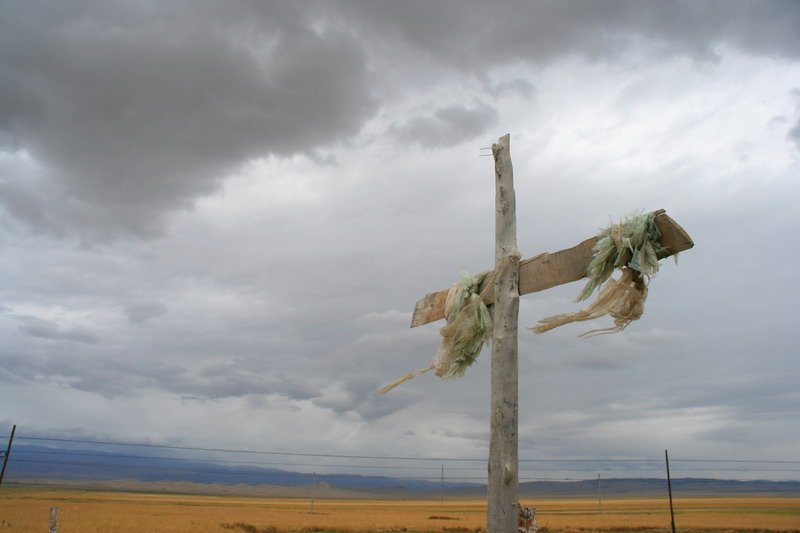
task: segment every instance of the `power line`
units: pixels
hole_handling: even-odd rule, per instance
[[[438,471],[439,467],[429,466],[361,464],[298,463],[294,462],[250,461],[217,459],[184,458],[180,457],[145,455],[112,454],[107,452],[86,452],[55,449],[51,450],[29,450],[21,449],[14,455],[44,455],[78,457],[106,457],[110,459],[127,459],[214,463],[219,464],[281,466],[315,468],[323,467],[328,468],[349,468],[372,469]],[[520,468],[519,472],[536,471],[595,471],[599,468],[583,466],[581,467],[538,467]],[[649,471],[660,472],[660,467],[651,467],[621,470],[604,467],[600,467],[601,470],[608,471],[631,472],[645,472]],[[457,467],[450,466],[448,471],[483,471],[482,467]],[[557,462],[561,460],[553,460],[549,462]],[[725,469],[708,469],[712,470],[727,470]],[[726,469],[730,470],[743,470],[741,469]]]
[[[106,457],[116,459],[120,458],[131,459],[195,462],[223,463],[228,464],[308,467],[352,468],[356,467],[367,469],[387,469],[420,470],[439,471],[438,467],[415,466],[379,465],[369,464],[365,465],[345,464],[335,464],[258,461],[250,461],[214,459],[186,458],[165,456],[114,454],[107,452],[84,452],[54,449],[50,450],[22,450],[16,451],[15,455],[31,454],[38,455],[72,456],[87,457]],[[463,471],[482,470],[478,467],[449,467],[449,470],[459,470]]]
[[[303,457],[386,460],[454,462],[486,462],[488,458],[457,458],[406,456],[356,455],[344,454],[320,453],[289,452],[242,449],[210,448],[191,446],[164,445],[145,443],[138,443],[81,439],[74,439],[51,437],[29,436],[17,437],[24,440],[115,446],[121,446],[192,451],[270,455]],[[659,460],[647,459],[519,459],[520,462],[595,462],[643,463],[654,462],[658,464]]]
[[[123,470],[131,470],[164,471],[203,474],[232,475],[258,477],[299,478],[312,479],[321,475],[317,473],[279,472],[261,472],[234,470],[219,470],[197,469],[162,466],[129,465],[101,463],[76,463],[53,461],[46,461],[23,459],[19,459],[14,462],[23,463],[43,464],[61,466],[73,466],[107,468],[115,468]],[[422,481],[435,482],[440,481],[440,477],[400,477],[384,478],[371,476],[375,479],[380,479],[406,481]],[[447,482],[460,481],[464,482],[485,481],[485,476],[451,476],[447,478]],[[520,478],[520,481],[585,481],[581,478],[538,478]],[[322,476],[331,479],[362,479],[367,476],[352,474],[326,474]]]
[[[200,447],[112,441],[35,436],[16,436],[18,440],[113,446],[136,447],[140,448],[223,453],[321,458],[368,460],[442,462],[474,462],[485,463],[487,458],[428,457],[410,456],[368,455],[276,451],[244,449]],[[644,459],[566,458],[562,459],[548,458],[520,458],[519,463],[532,463],[561,464],[559,468],[546,469],[539,467],[535,470],[594,471],[602,464],[628,464],[655,465],[647,468],[640,468],[636,470],[659,470],[663,459]],[[372,465],[300,463],[256,462],[215,460],[209,462],[248,464],[258,464],[306,467],[354,467],[367,468],[436,470],[438,467],[424,467],[385,465]],[[673,459],[672,463],[748,464],[752,465],[772,464],[800,465],[800,460],[759,460],[737,459]],[[166,459],[190,461],[198,459],[156,457],[152,456],[119,456],[117,457]],[[738,470],[721,468],[686,468],[678,470]],[[737,471],[767,471],[772,472],[797,470],[741,469]],[[39,453],[70,454],[79,455],[79,452],[57,451]],[[595,465],[590,467],[568,467],[570,463]],[[450,467],[450,469],[472,470],[473,468]],[[21,451],[17,453],[37,453],[34,451]],[[520,470],[534,470],[530,468]]]
[[[794,460],[744,460],[722,459],[671,459],[671,462],[689,462],[712,463],[767,463],[790,464],[800,464],[800,461]]]
[[[234,475],[260,477],[297,478],[310,478],[320,474],[296,472],[260,472],[249,470],[220,470],[187,468],[164,466],[130,465],[105,463],[53,461],[26,459],[17,459],[15,463],[41,464],[72,467],[83,467],[114,468],[124,470],[139,470],[180,472],[202,474]],[[438,481],[439,477],[399,477],[383,478],[379,476],[370,476],[374,479],[380,479],[410,481]],[[325,477],[332,479],[362,479],[367,476],[352,474],[326,474]],[[447,478],[451,480],[484,480],[484,476],[469,477],[465,476]]]
[[[240,449],[208,448],[189,446],[161,445],[142,443],[131,443],[107,441],[41,437],[30,437],[26,436],[18,438],[25,440],[75,443],[100,445],[123,446],[194,451],[271,455],[288,456],[359,459],[398,460],[433,461],[462,461],[466,462],[487,461],[485,459],[426,457],[394,456],[362,455],[319,453],[286,452]]]

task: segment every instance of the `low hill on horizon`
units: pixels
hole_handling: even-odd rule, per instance
[[[231,494],[275,497],[359,498],[380,496],[390,498],[439,498],[443,495],[458,498],[486,498],[486,484],[353,474],[317,474],[276,469],[244,464],[227,464],[221,461],[119,454],[89,450],[63,449],[35,446],[20,446],[13,449],[4,481],[15,484],[155,492],[170,492],[212,494]],[[589,498],[619,496],[660,497],[666,495],[666,480],[657,478],[606,478],[585,480],[524,482],[520,484],[520,496],[526,498],[543,497]],[[749,494],[763,495],[800,496],[800,481],[748,481],[685,477],[671,480],[675,497],[741,495]]]

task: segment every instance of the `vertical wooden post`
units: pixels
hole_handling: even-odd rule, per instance
[[[668,450],[665,449],[665,458],[666,468],[667,482],[669,502],[670,510],[671,522],[671,526],[670,533],[676,533],[674,517],[673,502],[672,498],[671,483],[670,473],[669,469],[669,465]]]
[[[441,467],[441,483],[440,487],[441,491],[441,506],[443,509],[444,503],[445,490],[444,485],[444,464],[442,464]]]
[[[58,521],[59,507],[50,507],[49,526],[49,533],[58,533]]]
[[[598,483],[598,510],[599,514],[602,514],[602,500],[601,483],[601,479],[600,474],[599,472],[597,477]]]
[[[316,484],[316,473],[314,470],[313,474],[311,495],[311,499],[310,514],[314,514],[315,510],[314,509],[315,504]]]
[[[510,135],[504,135],[492,147],[495,164],[496,182],[496,233],[495,268],[499,273],[495,281],[494,328],[492,340],[491,379],[490,443],[488,467],[488,490],[487,533],[511,533],[517,531],[519,513],[518,506],[519,483],[518,478],[518,320],[519,298],[519,253],[517,249],[515,193],[510,152]]]
[[[9,459],[12,445],[16,429],[16,425],[13,425],[6,450],[2,454],[3,463],[2,466],[2,470],[0,470],[0,486],[2,483],[5,473]]]

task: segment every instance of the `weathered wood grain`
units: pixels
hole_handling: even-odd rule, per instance
[[[489,448],[487,500],[487,532],[510,533],[517,530],[519,486],[518,465],[518,362],[519,254],[517,250],[516,205],[512,164],[510,154],[510,135],[504,135],[491,147],[495,162],[495,260],[495,280],[492,285],[498,295],[494,306],[491,357],[490,439]]]
[[[541,291],[586,277],[586,270],[592,258],[593,248],[597,241],[597,237],[592,237],[571,248],[552,253],[546,253],[521,261],[519,268],[519,291],[520,295]],[[655,211],[656,215],[655,221],[661,233],[660,243],[665,250],[658,258],[664,258],[692,248],[694,244],[687,232],[662,210]],[[444,307],[448,289],[441,291],[430,293],[416,303],[411,322],[412,328],[444,318]],[[484,295],[484,300],[488,305],[494,302],[494,285],[495,277],[493,273],[484,280],[482,288],[488,288]]]

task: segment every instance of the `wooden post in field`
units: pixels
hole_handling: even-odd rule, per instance
[[[443,509],[444,505],[444,498],[445,494],[444,483],[444,464],[442,464],[441,467],[441,482],[440,486],[441,494],[441,506]]]
[[[669,450],[665,449],[665,460],[666,468],[667,484],[669,501],[671,522],[671,526],[670,533],[676,533],[674,517],[673,502],[672,498],[671,483],[669,464],[668,451]]]
[[[58,533],[58,521],[59,507],[50,507],[49,524],[49,533]]]
[[[519,253],[517,249],[516,220],[516,207],[512,165],[510,155],[510,136],[506,135],[491,147],[495,163],[495,270],[498,274],[494,284],[495,299],[493,320],[491,375],[490,441],[488,467],[488,489],[487,532],[511,532],[516,530],[519,516],[518,503],[518,325],[519,291]]]
[[[316,491],[316,472],[314,471],[313,473],[311,501],[311,507],[310,514],[314,514],[315,499]]]
[[[0,452],[0,456],[3,460],[2,468],[0,471],[0,486],[2,483],[5,473],[10,456],[11,450],[12,445],[16,429],[16,425],[13,425],[6,450]]]
[[[598,486],[598,513],[602,515],[602,501],[601,482],[601,478],[599,472],[597,476]]]
[[[552,254],[546,253],[521,261],[517,250],[515,197],[512,166],[510,156],[510,136],[506,135],[491,147],[495,163],[495,223],[496,227],[495,270],[484,278],[480,290],[485,304],[494,304],[491,367],[490,447],[488,465],[488,490],[487,533],[516,533],[520,515],[518,465],[518,318],[519,296],[543,290],[584,278],[598,237],[590,238],[573,247]],[[661,233],[659,259],[673,255],[694,247],[690,236],[661,209],[654,213],[654,221]],[[428,294],[416,303],[412,317],[411,328],[443,319],[448,289]]]

